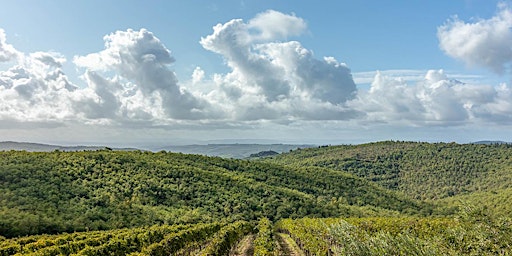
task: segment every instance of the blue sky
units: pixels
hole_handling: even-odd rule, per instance
[[[512,35],[511,2],[483,0],[425,1],[146,1],[33,1],[3,1],[0,11],[0,113],[0,140],[13,140],[68,144],[106,144],[131,146],[198,142],[227,139],[249,139],[299,143],[357,143],[387,139],[467,142],[485,139],[512,141],[509,131],[512,120],[512,95],[509,91]]]
[[[222,64],[222,57],[204,50],[199,43],[200,38],[210,34],[213,26],[237,18],[248,20],[257,14],[270,9],[289,14],[293,13],[307,21],[308,31],[299,37],[292,38],[301,42],[305,47],[314,51],[317,56],[333,56],[346,63],[354,72],[395,69],[438,69],[471,72],[483,72],[476,69],[467,71],[464,65],[452,59],[439,50],[436,34],[437,28],[454,15],[464,20],[479,18],[488,18],[494,15],[499,1],[483,0],[447,1],[331,1],[296,3],[291,1],[153,1],[149,4],[142,1],[72,1],[5,1],[0,11],[2,17],[2,27],[8,35],[8,41],[21,51],[28,52],[53,50],[61,53],[70,58],[75,55],[83,55],[103,49],[103,36],[118,30],[145,28],[152,32],[171,50],[173,55],[179,62],[173,68],[180,76],[187,77],[198,64],[211,72],[219,72],[228,70]]]

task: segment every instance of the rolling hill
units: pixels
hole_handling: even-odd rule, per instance
[[[411,198],[422,199],[438,199],[477,192],[489,191],[508,188],[512,187],[512,145],[506,144],[494,144],[488,145],[476,144],[436,143],[396,142],[388,141],[358,145],[346,145],[314,148],[298,150],[274,157],[265,161],[288,166],[311,166],[322,167],[350,173],[378,184],[389,189],[402,192]]]
[[[376,214],[392,215],[402,213],[420,213],[429,214],[432,210],[432,205],[414,200],[350,174],[317,167],[307,168],[291,168],[273,164],[166,152],[155,153],[136,151],[131,152],[100,150],[77,152],[32,152],[12,151],[0,152],[0,234],[7,237],[42,233],[52,233],[132,227],[148,225],[207,222],[218,220],[254,220],[264,216],[274,220],[287,217],[297,217],[360,216]]]
[[[402,142],[385,141],[360,145],[325,146],[299,149],[259,159],[244,160],[166,152],[96,150],[67,152],[59,150],[50,152],[0,151],[0,256],[19,253],[101,255],[167,255],[173,253],[181,255],[228,255],[228,251],[253,250],[255,255],[295,254],[326,255],[371,255],[392,254],[415,255],[477,255],[510,253],[512,197],[512,144],[469,144]]]

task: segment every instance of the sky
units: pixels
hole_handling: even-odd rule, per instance
[[[188,1],[71,1],[5,0],[0,5],[0,142],[9,140],[69,145],[94,145],[154,147],[176,144],[232,142],[346,144],[391,140],[465,143],[482,140],[512,141],[512,94],[511,90],[512,36],[512,2],[484,0],[423,1],[416,0],[306,1],[277,0],[231,1],[194,0]]]

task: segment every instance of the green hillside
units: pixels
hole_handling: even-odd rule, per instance
[[[447,205],[461,205],[470,204],[479,206],[487,210],[492,211],[496,213],[508,216],[512,216],[512,187],[505,189],[498,189],[489,191],[477,192],[446,198],[439,201]]]
[[[272,220],[289,217],[317,217],[340,216],[391,215],[400,213],[429,214],[432,210],[432,205],[407,198],[363,179],[349,174],[322,168],[283,167],[275,164],[161,152],[157,153],[135,151],[125,152],[102,150],[81,152],[41,152],[37,153],[18,151],[0,152],[0,235],[8,237],[32,234],[96,230],[164,224],[211,222],[221,220],[254,220],[265,216]]]
[[[512,145],[488,145],[444,143],[379,142],[361,145],[327,146],[297,150],[263,159],[241,160],[166,152],[116,151],[106,150],[75,152],[46,152],[0,151],[0,255],[247,255],[506,255],[512,253],[512,215]]]
[[[298,150],[277,156],[267,161],[288,166],[317,166],[350,173],[381,185],[389,189],[400,191],[411,198],[422,199],[439,199],[464,194],[510,188],[512,184],[512,146],[508,144],[485,145],[469,144],[441,143],[392,142],[388,141],[361,145],[353,145],[333,146]]]

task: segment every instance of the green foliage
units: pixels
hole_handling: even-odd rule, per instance
[[[91,256],[98,255],[126,255],[133,252],[137,252],[144,248],[160,241],[167,235],[172,234],[186,230],[191,227],[182,225],[172,226],[163,225],[165,226],[158,226],[150,228],[142,228],[130,229],[128,233],[119,234],[101,243],[99,243],[94,246],[89,246],[79,252],[79,255],[87,255]]]
[[[173,255],[185,248],[193,247],[199,244],[207,244],[197,255],[226,255],[237,241],[245,235],[252,231],[254,226],[245,221],[237,221],[231,224],[211,223],[207,224],[181,225],[170,226],[166,225],[142,228],[124,229],[104,231],[79,232],[71,234],[32,236],[2,240],[0,244],[0,255],[12,255],[16,254],[31,255],[87,255],[91,256],[100,255]]]
[[[351,173],[387,188],[403,192],[411,198],[424,199],[437,199],[475,192],[509,188],[512,186],[512,145],[507,144],[493,145],[462,144],[450,143],[433,143],[397,142],[388,141],[359,145],[348,145],[313,148],[298,150],[269,159],[264,161],[298,167],[311,166],[325,167],[336,170]]]
[[[450,242],[461,254],[468,255],[508,255],[512,253],[512,218],[500,216],[491,211],[484,206],[477,206],[464,204],[456,220],[461,224],[447,232],[447,238]]]
[[[306,255],[507,255],[512,253],[512,219],[496,216],[485,208],[468,205],[463,205],[462,210],[454,218],[388,217],[347,218],[317,218],[283,219],[276,223],[275,228],[278,232],[283,232],[289,235]],[[219,223],[169,226],[165,225],[142,228],[84,232],[56,235],[41,235],[0,240],[0,255],[12,255],[16,254],[33,255],[173,255],[187,248],[199,246],[200,250],[192,255],[226,255],[237,241],[253,230],[253,226],[247,221],[238,221],[227,225]],[[261,219],[258,224],[258,233],[254,243],[254,255],[274,255],[278,252],[272,246],[276,243],[272,234],[272,223],[267,219]]]
[[[276,221],[281,218],[345,216],[364,216],[375,214],[417,213],[432,206],[405,197],[384,189],[361,178],[324,168],[291,168],[273,164],[162,152],[156,153],[135,151],[129,152],[101,150],[81,152],[56,152],[35,153],[15,151],[0,152],[0,235],[11,237],[34,234],[116,229],[164,224],[180,224],[210,222],[220,220],[233,222],[237,220],[257,220],[263,216]]]
[[[225,255],[238,240],[253,230],[253,223],[258,220],[254,255],[274,255],[280,248],[275,240],[274,231],[285,233],[308,255],[504,255],[512,253],[512,178],[512,145],[464,145],[440,143],[381,142],[355,146],[340,146],[298,150],[269,159],[249,161],[162,152],[125,152],[105,150],[82,152],[60,152],[34,153],[14,151],[0,152],[0,255],[26,254],[31,255],[161,255],[178,254]]]
[[[442,199],[441,202],[447,205],[455,205],[460,206],[469,203],[490,209],[495,213],[499,215],[509,216],[510,218],[512,211],[512,187],[504,189],[495,189],[488,191],[475,192],[473,193],[455,196],[453,197]]]
[[[314,219],[306,218],[294,220],[290,219],[280,220],[276,225],[280,231],[288,233],[306,254],[311,255],[507,255],[512,253],[512,228],[510,218],[503,218],[495,216],[484,208],[469,206],[465,206],[457,217],[449,219],[417,218],[382,218]]]
[[[115,235],[127,231],[125,230],[114,230],[109,232],[100,232],[80,233],[66,234],[55,236],[44,235],[38,236],[33,236],[6,240],[4,244],[0,244],[0,255],[7,251],[11,252],[3,255],[11,255],[15,253],[27,254],[36,252],[40,255],[53,255],[62,253],[67,254],[81,250],[86,246],[91,246],[98,245],[110,239]]]
[[[207,247],[198,254],[201,256],[216,256],[227,255],[232,247],[238,240],[251,231],[253,227],[249,222],[243,221],[238,221],[233,223],[222,228],[214,237],[209,243]]]
[[[0,255],[11,255],[16,253],[25,254],[48,255],[69,254],[92,255],[124,255],[130,252],[135,252],[154,243],[162,240],[165,235],[178,232],[190,228],[190,226],[180,225],[171,226],[165,225],[151,227],[102,231],[78,232],[70,234],[52,235],[44,235],[10,239],[0,243]]]
[[[274,255],[275,241],[273,233],[272,223],[268,218],[263,218],[259,220],[257,227],[258,232],[255,240],[254,241],[254,256],[269,256]]]
[[[170,255],[187,246],[195,242],[205,240],[220,229],[221,225],[218,223],[211,224],[199,224],[189,229],[183,230],[179,232],[167,235],[164,239],[157,243],[151,245],[144,249],[141,253],[143,255],[159,256]]]
[[[283,219],[276,223],[276,229],[280,232],[282,232],[290,235],[291,237],[304,252],[308,255],[327,255],[329,251],[329,240],[326,226],[322,219],[303,218],[303,219],[294,220],[290,219]]]
[[[367,232],[356,227],[346,222],[341,221],[337,224],[332,226],[329,231],[333,238],[334,245],[332,250],[335,255],[440,255],[436,248],[431,244],[417,237],[407,233],[399,233],[395,235],[384,231],[380,231],[371,235]]]

